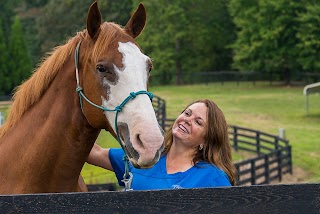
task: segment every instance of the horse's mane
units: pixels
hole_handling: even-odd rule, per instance
[[[5,124],[1,127],[0,132],[0,138],[15,124],[30,107],[39,101],[45,92],[48,88],[58,72],[75,49],[78,42],[88,36],[86,29],[82,32],[78,32],[76,36],[68,40],[67,43],[61,46],[57,46],[42,62],[29,79],[22,84],[16,88],[13,98],[13,102],[7,119]],[[96,59],[111,41],[116,38],[121,37],[124,33],[123,29],[118,25],[113,23],[109,23],[105,22],[101,27],[101,31],[94,46],[93,53],[93,59]]]

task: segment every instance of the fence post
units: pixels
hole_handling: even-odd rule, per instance
[[[289,171],[291,175],[292,173],[292,153],[291,149],[292,149],[290,145],[287,146],[288,151],[289,163]]]
[[[265,165],[265,181],[268,185],[269,183],[270,178],[269,175],[270,177],[269,172],[269,159],[267,154],[264,155]]]
[[[286,139],[285,130],[285,128],[279,128],[279,137],[283,139]]]
[[[163,110],[163,115],[162,120],[163,130],[165,130],[165,126],[166,116],[166,103],[167,102],[163,101],[163,107],[161,108],[163,108],[162,112]]]
[[[235,126],[233,126],[233,138],[234,148],[237,152],[238,151],[238,147],[237,132],[237,127]]]
[[[0,128],[4,123],[4,116],[2,112],[0,112]]]
[[[235,74],[237,83],[237,86],[239,86],[240,78],[240,74]]]
[[[255,185],[256,184],[256,180],[255,165],[255,161],[254,160],[250,160],[251,167],[250,172],[251,170],[251,185]]]
[[[278,173],[279,181],[283,180],[282,179],[282,165],[281,167],[282,162],[281,158],[282,150],[277,150],[277,154],[276,152],[277,156],[277,161],[278,165],[277,169],[278,167]]]
[[[279,146],[279,140],[276,136],[275,141],[275,150],[277,150],[278,152]]]
[[[236,181],[236,185],[239,185],[240,179],[240,173],[239,175],[240,169],[240,165],[239,164],[235,164],[236,170],[237,174],[236,172],[237,176]]]
[[[256,150],[258,155],[260,155],[260,132],[258,132],[260,131],[256,132]]]

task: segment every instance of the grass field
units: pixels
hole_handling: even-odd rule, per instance
[[[167,113],[168,118],[176,118],[185,106],[196,99],[203,98],[213,99],[224,113],[229,124],[241,126],[262,131],[271,134],[278,135],[279,128],[284,128],[286,132],[286,137],[292,146],[293,162],[294,167],[293,176],[299,176],[300,170],[295,170],[295,168],[302,169],[306,175],[299,182],[303,183],[308,182],[320,182],[320,98],[318,94],[313,94],[309,96],[309,114],[306,116],[305,106],[306,98],[302,95],[303,87],[271,86],[267,83],[240,83],[238,86],[234,81],[223,85],[217,83],[206,85],[164,86],[150,87],[149,90],[166,101]],[[82,172],[83,177],[87,183],[100,183],[115,182],[116,180],[113,174],[97,167],[86,164]],[[102,131],[97,141],[102,147],[119,147],[116,141],[107,133]],[[234,154],[236,160],[241,156]]]

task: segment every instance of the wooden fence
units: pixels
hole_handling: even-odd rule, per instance
[[[268,184],[272,181],[278,179],[280,182],[284,173],[292,173],[292,160],[291,147],[288,141],[277,136],[269,134],[259,131],[237,126],[230,126],[230,138],[233,148],[237,151],[242,150],[257,154],[255,157],[235,163],[238,173],[238,178],[237,185],[245,185]]]
[[[176,213],[191,214],[221,213],[226,214],[230,213],[245,214],[272,214],[282,213],[291,214],[303,213],[310,214],[320,213],[320,184],[298,184],[294,185],[272,185],[232,187],[224,188],[186,189],[169,190],[147,191],[107,192],[71,193],[57,194],[7,195],[0,196],[0,213],[75,213],[79,214],[84,213],[119,213],[123,214],[128,213],[167,213],[171,214]]]

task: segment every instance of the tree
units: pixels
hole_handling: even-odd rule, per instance
[[[8,67],[10,79],[10,90],[19,85],[24,80],[28,77],[30,76],[32,69],[32,65],[30,57],[26,46],[20,21],[18,17],[19,16],[15,16],[13,25],[12,26],[9,47],[10,60],[8,64],[10,66]]]
[[[102,12],[102,13],[105,17],[105,20],[111,21],[121,25],[123,26],[127,23],[129,19],[131,14],[130,13],[132,10],[132,4],[133,6],[132,0],[119,0],[115,1],[113,0],[110,0],[106,1],[99,1],[99,8],[101,8]]]
[[[299,40],[297,46],[300,50],[298,60],[304,69],[309,72],[320,72],[320,30],[319,26],[320,20],[320,15],[319,13],[320,9],[320,5],[319,1],[313,1],[315,2],[306,4],[306,11],[299,14],[298,20],[300,24],[298,30],[297,37]]]
[[[15,9],[21,0],[12,0],[8,1],[2,0],[4,1],[0,1],[0,19],[2,20],[2,24],[0,27],[2,28],[5,40],[7,43],[9,40],[10,33],[12,22],[13,24],[13,17],[15,16],[14,7]]]
[[[31,8],[35,8],[42,7],[46,4],[47,4],[48,0],[24,0],[24,1],[26,4],[27,9]]]
[[[285,83],[290,85],[291,75],[294,71],[298,71],[301,67],[297,61],[299,54],[299,50],[296,46],[298,41],[297,34],[298,19],[297,18],[300,11],[303,11],[303,4],[301,1],[283,0],[231,0],[229,7],[235,23],[238,29],[236,42],[232,46],[235,54],[234,59],[234,68],[245,70],[252,70],[266,73],[274,72],[278,73],[283,71]]]
[[[7,54],[7,49],[4,34],[2,28],[0,27],[0,53],[1,53],[0,58],[0,95],[3,95],[8,90],[7,79],[7,71],[8,73],[7,66],[7,61],[8,63]],[[2,26],[2,22],[0,18],[0,25],[1,26]]]
[[[26,43],[29,52],[32,60],[32,64],[33,66],[38,63],[41,56],[40,49],[40,43],[36,21],[37,17],[41,16],[42,12],[42,8],[47,4],[48,0],[21,0],[21,3],[17,9],[16,7],[17,15],[19,16],[23,30]]]
[[[228,14],[227,5],[228,1],[213,0],[209,2],[205,0],[179,0],[175,1],[161,0],[150,0],[145,2],[145,6],[147,10],[147,25],[144,33],[138,39],[145,52],[154,58],[155,69],[153,72],[157,77],[157,82],[163,84],[173,83],[174,79],[176,84],[182,84],[182,75],[201,71],[220,70],[228,69],[231,59],[231,51],[227,46],[232,43],[234,36],[233,32],[234,28],[231,18]],[[135,0],[133,4],[137,5],[139,1]]]
[[[49,0],[45,7],[44,6],[43,11],[37,18],[37,26],[39,39],[40,43],[41,55],[49,51],[54,47],[65,42],[68,38],[74,36],[77,32],[82,30],[86,28],[86,18],[89,7],[93,1],[63,0]],[[106,1],[99,1],[98,4],[102,14],[104,21],[107,20],[122,24],[126,24],[126,21],[128,21],[131,9],[132,2],[127,0],[115,1],[110,0]]]

